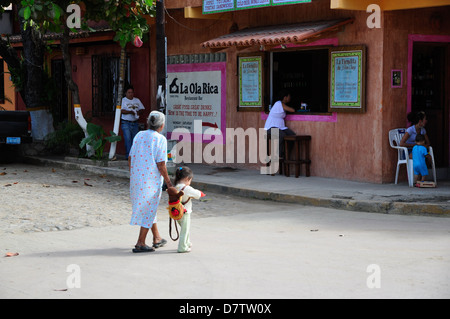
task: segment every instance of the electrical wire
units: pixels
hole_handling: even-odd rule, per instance
[[[220,20],[226,12],[223,12],[217,20],[210,25],[199,29],[194,29],[182,24],[183,23],[178,22],[174,17],[170,15],[166,7],[164,7],[164,9],[169,18],[170,18],[177,24],[182,27],[191,31],[202,31],[206,29],[208,29],[212,27],[220,21]]]

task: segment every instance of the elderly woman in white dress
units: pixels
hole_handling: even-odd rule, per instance
[[[172,185],[166,168],[167,154],[167,141],[165,137],[159,133],[164,129],[165,119],[165,115],[157,111],[152,111],[148,118],[148,130],[139,132],[135,137],[129,156],[128,161],[130,172],[130,194],[132,205],[132,215],[130,224],[140,226],[139,236],[133,252],[151,252],[168,242],[160,236],[157,226],[157,210],[161,198],[163,179],[170,188]],[[146,244],[146,239],[149,229],[152,229],[153,239],[153,243],[151,247]]]

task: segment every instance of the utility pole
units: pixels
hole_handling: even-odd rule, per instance
[[[165,33],[165,17],[164,0],[157,0],[156,3],[156,60],[157,88],[157,102],[158,110],[163,110],[165,114],[166,81],[166,69],[167,49],[167,45]]]

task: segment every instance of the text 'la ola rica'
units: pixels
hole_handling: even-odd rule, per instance
[[[212,85],[209,83],[204,83],[201,85],[197,83],[192,83],[188,86],[181,82],[180,85],[180,93],[183,94],[188,94],[186,93],[195,94],[218,94],[219,92],[218,85]]]

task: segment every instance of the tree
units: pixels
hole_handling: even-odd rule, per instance
[[[38,30],[27,24],[23,18],[19,18],[23,47],[23,51],[21,56],[10,44],[8,38],[1,37],[0,42],[0,54],[8,65],[12,79],[25,104],[31,115],[32,121],[32,129],[33,139],[42,140],[49,133],[53,132],[53,121],[51,115],[48,110],[48,106],[46,98],[45,84],[47,81],[47,76],[44,69],[44,57],[46,48],[42,33]],[[1,11],[3,11],[3,7],[8,6],[11,1],[0,0]],[[20,9],[23,1],[16,1],[15,3]]]
[[[125,76],[126,48],[126,44],[133,41],[135,46],[141,46],[143,35],[147,33],[149,29],[145,16],[146,15],[154,16],[155,12],[154,0],[139,0],[141,1],[125,0],[108,1],[100,0],[85,1],[86,7],[86,11],[91,20],[106,20],[111,28],[116,32],[114,40],[119,42],[121,47],[118,95],[116,106],[115,118],[113,132],[118,135],[120,121],[121,107],[121,101],[123,93],[123,85]],[[114,158],[116,149],[116,142],[112,142],[109,154],[110,159]]]
[[[48,32],[56,32],[61,34],[61,47],[66,71],[65,76],[69,88],[72,92],[75,115],[77,121],[87,136],[87,124],[81,112],[80,102],[78,87],[72,78],[71,69],[71,60],[69,48],[70,32],[78,32],[89,29],[87,22],[105,20],[116,34],[114,40],[120,44],[121,48],[119,90],[114,127],[114,133],[117,134],[119,125],[121,97],[123,93],[123,85],[126,55],[125,46],[135,39],[135,45],[142,45],[141,39],[149,30],[145,17],[147,15],[154,16],[154,0],[88,0],[78,3],[84,13],[80,17],[80,29],[69,28],[68,20],[74,13],[67,10],[72,1],[64,0],[21,0],[19,14],[24,20],[24,28],[30,28],[42,35]],[[111,144],[110,158],[115,155],[115,143]],[[18,63],[13,61],[13,67]]]

